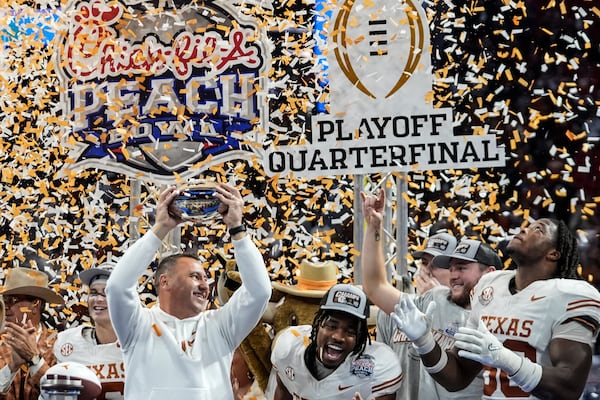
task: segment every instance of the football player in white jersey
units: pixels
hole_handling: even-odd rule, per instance
[[[437,242],[437,252],[430,248],[429,251],[435,253],[434,261],[439,255],[453,255],[462,261],[450,269],[448,263],[436,265],[437,269],[445,268],[448,273],[448,286],[438,285],[417,296],[401,292],[388,281],[385,267],[382,224],[385,201],[385,193],[382,189],[377,196],[361,194],[366,225],[361,256],[363,287],[369,298],[380,310],[377,321],[377,339],[391,346],[398,355],[405,376],[403,384],[397,394],[396,400],[447,400],[451,399],[470,400],[480,399],[484,380],[481,375],[460,392],[450,393],[441,385],[435,382],[427,372],[413,346],[410,338],[397,328],[389,315],[402,297],[409,296],[421,311],[425,311],[433,302],[438,306],[432,318],[431,329],[436,340],[445,349],[451,349],[454,343],[454,335],[458,328],[466,324],[470,308],[470,292],[483,274],[493,270],[502,268],[502,261],[495,251],[480,241],[472,240],[463,240],[457,245],[451,242],[444,243],[439,241],[444,239],[448,242],[448,237],[431,236],[429,243],[434,238]]]
[[[358,287],[346,284],[336,284],[324,296],[312,326],[306,325],[290,327],[282,331],[278,335],[271,355],[271,359],[277,382],[274,399],[332,399],[344,400],[357,399],[375,399],[392,400],[402,381],[402,372],[397,355],[384,343],[370,343],[367,322],[369,306],[366,296]]]
[[[113,266],[111,263],[105,263],[96,268],[87,269],[80,274],[81,282],[88,287],[88,309],[94,326],[82,325],[60,332],[54,346],[54,352],[58,363],[67,362],[75,362],[83,364],[95,372],[102,385],[102,392],[96,400],[112,400],[123,399],[124,387],[124,367],[121,349],[111,323],[106,300],[105,287]]]
[[[451,390],[457,390],[469,383],[483,367],[485,380],[482,399],[578,399],[584,389],[592,360],[592,346],[595,341],[600,323],[600,293],[585,281],[576,279],[579,262],[576,239],[562,221],[545,218],[533,222],[508,242],[507,251],[517,269],[495,272],[482,277],[475,289],[472,300],[472,311],[467,327],[458,329],[454,350],[444,352],[436,344],[427,326],[429,318],[408,301],[400,302],[394,317],[400,329],[413,339],[423,361],[436,380]]]

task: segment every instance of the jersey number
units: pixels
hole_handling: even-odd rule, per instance
[[[102,392],[96,400],[122,400],[124,397],[124,382],[102,382]]]
[[[511,383],[506,372],[500,370],[500,369],[484,366],[484,395],[491,396],[496,392],[498,385],[500,386],[500,390],[504,396],[508,398],[519,397],[527,397],[530,396],[519,387],[515,385],[511,385]],[[509,339],[502,344],[507,348],[517,353],[520,353],[534,363],[536,362],[536,350],[526,342]]]

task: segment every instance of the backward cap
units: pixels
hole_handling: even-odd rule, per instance
[[[488,245],[480,241],[471,239],[463,239],[457,245],[452,254],[435,256],[433,260],[434,265],[441,268],[449,268],[451,258],[475,262],[488,266],[493,266],[497,269],[502,269],[502,261],[496,251],[494,250]]]
[[[366,295],[361,289],[356,286],[348,284],[337,284],[332,287],[323,298],[321,302],[320,308],[324,310],[331,310],[344,312],[352,315],[364,320],[368,319],[370,307]]]
[[[84,285],[90,286],[93,281],[97,279],[103,278],[107,279],[111,273],[114,268],[115,264],[111,262],[107,262],[102,264],[95,268],[90,268],[81,272],[79,275],[79,277]]]
[[[453,235],[446,233],[438,233],[428,238],[424,250],[416,251],[412,253],[414,258],[419,258],[423,256],[423,254],[429,254],[433,256],[444,255],[450,255],[454,250],[457,244],[457,240]]]

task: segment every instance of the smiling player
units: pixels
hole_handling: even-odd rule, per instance
[[[452,347],[457,329],[466,323],[471,306],[469,293],[483,275],[493,270],[502,268],[502,261],[498,255],[491,247],[477,240],[463,239],[450,254],[437,254],[431,262],[439,268],[447,268],[449,273],[449,286],[439,285],[417,296],[401,292],[388,280],[385,267],[383,222],[385,200],[385,191],[381,190],[377,196],[361,193],[366,224],[362,251],[361,264],[363,275],[363,287],[370,300],[380,308],[377,323],[377,338],[394,349],[400,358],[406,382],[398,393],[396,399],[401,400],[429,400],[433,399],[446,400],[473,400],[480,399],[483,385],[483,378],[480,374],[472,383],[459,392],[450,393],[444,387],[433,380],[421,362],[410,338],[396,326],[389,315],[403,298],[410,298],[417,308],[424,312],[434,303],[437,307],[431,316],[430,328],[432,335],[442,348],[447,349]]]
[[[277,374],[277,384],[274,399],[278,400],[287,399],[382,399],[389,400],[394,399],[402,381],[402,371],[397,357],[389,347],[381,343],[370,343],[368,335],[367,324],[369,305],[365,294],[357,287],[345,284],[339,284],[332,287],[322,299],[320,309],[316,314],[312,326],[306,325],[290,327],[279,333],[270,359]]]
[[[80,275],[81,282],[89,289],[87,299],[89,315],[94,325],[82,325],[60,332],[54,346],[54,352],[58,363],[69,362],[75,362],[85,365],[95,372],[102,385],[102,391],[96,400],[114,400],[123,399],[124,389],[124,367],[121,347],[114,332],[108,311],[105,290],[107,280],[114,266],[112,263],[105,263],[97,267],[85,270]]]

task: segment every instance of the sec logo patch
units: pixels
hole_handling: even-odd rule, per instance
[[[62,345],[60,349],[60,352],[62,356],[66,357],[70,356],[73,352],[74,348],[72,344],[70,343],[66,343]]]
[[[494,292],[493,287],[489,286],[483,289],[478,299],[480,303],[481,304],[485,306],[489,304],[492,301]]]

